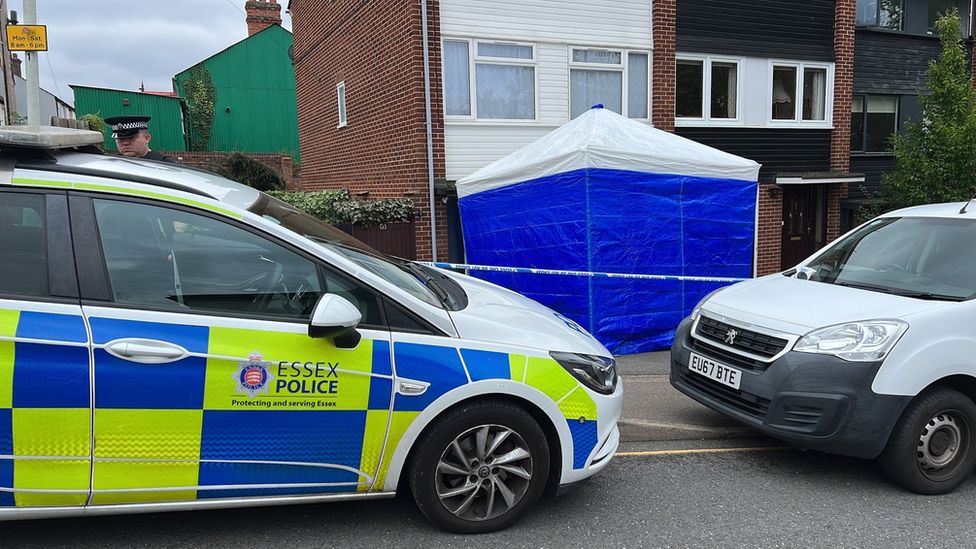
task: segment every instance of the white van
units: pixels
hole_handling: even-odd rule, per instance
[[[527,298],[484,281],[386,255],[268,195],[213,174],[173,164],[81,152],[103,139],[98,132],[45,128],[38,134],[7,128],[0,131],[4,167],[0,174],[0,335],[0,520],[387,498],[408,487],[421,510],[437,526],[461,533],[501,529],[525,514],[543,492],[582,481],[606,467],[618,446],[622,390],[610,352],[572,321]]]
[[[918,493],[937,494],[951,491],[968,477],[976,464],[976,307],[976,210],[960,203],[916,207],[885,214],[852,231],[794,269],[727,287],[704,298],[679,328],[672,349],[671,384],[699,402],[774,437],[802,447],[870,459],[877,458],[886,474],[895,482]]]

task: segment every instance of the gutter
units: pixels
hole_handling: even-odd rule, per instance
[[[425,112],[426,122],[426,134],[428,181],[428,192],[430,215],[430,223],[432,258],[434,262],[438,262],[435,202],[432,125],[431,93],[428,32],[428,23],[427,0],[420,0],[421,8],[424,77]]]

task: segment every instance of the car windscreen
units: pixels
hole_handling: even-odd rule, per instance
[[[976,222],[968,219],[910,217],[877,218],[846,237],[834,246],[797,270],[797,276],[819,282],[847,286],[922,299],[960,301],[976,298],[976,256],[973,252],[973,244],[976,240]]]
[[[430,287],[430,283],[416,271],[411,262],[383,254],[342,231],[303,212],[284,202],[262,193],[261,197],[249,208],[250,211],[284,227],[298,234],[306,237],[353,262],[379,277],[427,303],[440,307],[445,307],[435,289]]]

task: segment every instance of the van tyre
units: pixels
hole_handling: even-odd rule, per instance
[[[521,518],[543,493],[549,474],[550,456],[545,434],[533,417],[520,407],[509,403],[488,401],[463,404],[438,420],[421,438],[411,460],[409,485],[417,505],[431,523],[445,530],[465,534],[490,532],[506,528]]]
[[[948,493],[956,488],[969,477],[976,465],[976,404],[961,392],[946,388],[937,388],[920,395],[911,402],[894,429],[887,445],[879,458],[880,465],[885,473],[893,482],[917,493],[931,495]]]

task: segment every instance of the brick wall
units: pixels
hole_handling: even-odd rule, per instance
[[[653,61],[652,72],[653,76],[652,87],[652,123],[654,127],[668,131],[674,131],[675,107],[676,5],[676,0],[654,0],[652,10]]]
[[[369,190],[369,198],[412,197],[417,207],[417,259],[428,259],[432,256],[429,207],[421,12],[418,0],[391,0],[383,3],[360,0],[338,0],[326,3],[315,0],[292,0],[293,29],[300,146],[302,157],[302,188],[308,190],[346,187],[354,194]],[[434,178],[445,177],[439,21],[439,1],[427,0],[434,145]],[[440,258],[447,255],[446,211],[442,205],[437,208],[438,252]],[[347,126],[339,129],[336,84],[345,81]]]
[[[292,190],[300,189],[300,185],[292,158],[287,155],[268,153],[240,153],[261,163],[275,171],[285,180],[287,189]],[[186,165],[212,171],[219,166],[226,157],[233,153],[177,151],[162,153]]]
[[[758,276],[774,273],[781,270],[783,230],[782,226],[783,212],[783,194],[781,189],[772,182],[761,182],[759,186],[758,201],[757,252],[756,272]]]

